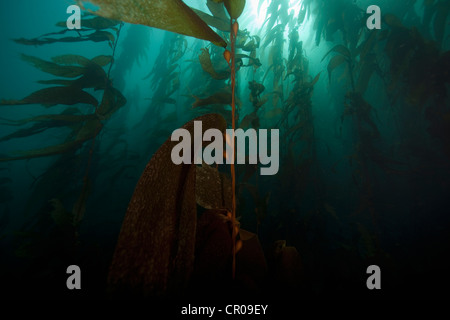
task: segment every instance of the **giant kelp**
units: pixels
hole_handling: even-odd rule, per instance
[[[2,120],[1,124],[18,127],[16,131],[0,137],[3,142],[22,137],[28,138],[51,129],[68,128],[70,132],[62,144],[24,153],[22,159],[62,152],[42,175],[29,170],[35,182],[28,208],[38,203],[52,224],[65,227],[69,240],[79,241],[77,231],[89,210],[112,217],[109,209],[122,201],[117,199],[108,207],[113,192],[119,191],[124,207],[129,187],[134,185],[142,163],[179,125],[193,118],[226,120],[224,127],[280,129],[280,171],[274,178],[257,175],[260,164],[248,164],[234,167],[231,177],[224,166],[172,166],[167,154],[170,141],[166,141],[154,155],[142,175],[128,208],[110,271],[109,283],[119,294],[176,295],[181,292],[210,289],[212,285],[223,293],[230,284],[252,287],[256,293],[261,286],[278,297],[292,298],[302,292],[312,295],[334,294],[348,285],[363,282],[360,271],[370,263],[393,263],[396,251],[387,245],[400,237],[400,224],[414,225],[413,221],[436,209],[439,197],[430,193],[447,186],[449,145],[448,74],[445,27],[448,12],[445,0],[424,1],[425,14],[418,17],[414,0],[403,0],[392,4],[396,16],[383,9],[382,30],[367,30],[365,9],[358,2],[347,0],[303,0],[297,17],[288,0],[258,1],[268,7],[262,28],[251,32],[235,23],[244,2],[207,0],[208,13],[193,9],[194,13],[220,37],[220,46],[212,46],[176,33],[164,33],[153,66],[139,65],[149,73],[143,80],[147,104],[144,110],[122,108],[127,101],[121,91],[128,79],[118,79],[113,83],[106,68],[113,66],[115,78],[125,76],[132,66],[145,60],[150,42],[142,28],[141,33],[130,30],[119,58],[107,54],[91,59],[75,54],[43,59],[26,55],[24,59],[39,69],[58,78],[39,82],[49,87],[14,102],[50,105],[55,114],[41,114],[21,120]],[[105,40],[115,48],[121,25],[119,21],[85,14],[80,33],[65,30],[18,42],[26,45]],[[91,1],[101,8],[94,14],[146,25],[153,19],[145,10],[133,17],[136,1]],[[6,206],[0,208],[7,213],[12,195],[6,180],[1,189]],[[235,282],[231,282],[232,259],[242,242],[244,246],[234,261]],[[237,220],[257,235],[236,230]],[[144,40],[127,56],[127,46],[134,46],[131,41]],[[259,262],[256,269],[247,268],[250,256]],[[24,229],[23,238],[43,243]],[[439,183],[427,192],[426,188],[437,175]],[[266,266],[257,238],[262,242],[268,262]],[[94,205],[86,200],[93,190],[96,196]],[[129,129],[123,118],[140,124]],[[247,272],[258,276],[258,286]],[[4,160],[18,159],[11,153]],[[305,33],[312,27],[311,40]],[[135,132],[141,139],[133,142]],[[146,1],[154,5],[160,1]],[[213,112],[215,116],[201,116]]]
[[[175,165],[171,160],[171,152],[176,143],[168,139],[154,155],[144,171],[137,185],[126,214],[114,256],[109,276],[109,282],[112,286],[120,288],[122,286],[139,290],[141,294],[149,295],[176,294],[178,290],[186,286],[193,269],[194,257],[196,214],[195,182],[196,178],[196,168],[195,164],[187,165]],[[195,119],[202,122],[204,131],[210,128],[217,128],[224,132],[226,127],[225,120],[220,116],[211,114]],[[194,120],[182,127],[193,135]]]
[[[113,1],[92,0],[88,1],[76,1],[83,7],[83,2],[90,2],[101,7],[94,13],[110,19],[119,20],[126,22],[145,25],[203,39],[210,41],[220,46],[225,46],[225,41],[219,36],[185,4],[181,0],[159,1]]]

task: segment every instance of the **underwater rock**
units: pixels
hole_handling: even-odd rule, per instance
[[[242,249],[236,254],[236,280],[240,289],[240,292],[246,294],[251,293],[256,294],[260,293],[266,279],[268,269],[265,257],[257,235],[248,231],[240,229],[239,233],[240,239],[242,242]]]
[[[299,288],[303,281],[303,271],[301,258],[296,248],[291,246],[286,246],[286,240],[279,240],[275,242],[271,258],[271,269],[272,279],[276,288],[280,288],[286,291],[287,294]]]
[[[195,266],[191,282],[191,286],[198,290],[207,289],[218,290],[210,287],[228,287],[231,280],[231,270],[232,248],[233,245],[231,223],[227,219],[226,212],[217,210],[207,210],[201,216],[198,221],[196,237],[195,258]]]

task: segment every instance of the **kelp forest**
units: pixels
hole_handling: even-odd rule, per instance
[[[414,298],[441,297],[449,283],[450,217],[447,203],[450,196],[450,1],[442,0],[355,1],[351,0],[124,0],[55,1],[23,9],[25,15],[59,4],[42,27],[19,28],[21,11],[2,3],[6,34],[0,40],[4,45],[0,99],[0,283],[6,296],[35,298],[244,298],[291,299],[340,298]],[[244,163],[173,163],[171,155],[178,142],[170,138],[179,127],[194,136],[195,121],[202,121],[202,130],[219,129],[224,149],[236,140],[226,129],[279,129],[279,169],[275,175],[259,174],[268,163],[252,162],[247,153]],[[81,29],[68,29],[66,7],[71,4],[81,7]],[[367,289],[368,266],[380,266],[383,290]],[[80,266],[82,290],[67,290],[68,266]],[[381,28],[368,28],[369,5],[381,7]],[[223,157],[236,160],[235,147]],[[204,140],[201,150],[209,148]]]

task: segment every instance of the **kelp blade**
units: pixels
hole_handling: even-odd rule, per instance
[[[173,141],[169,138],[154,155],[146,167],[137,185],[127,210],[111,265],[108,280],[112,293],[120,291],[141,296],[163,296],[178,293],[186,284],[193,270],[194,258],[196,223],[196,203],[195,194],[196,164],[175,165],[170,158],[172,150],[178,142]],[[208,114],[188,122],[183,128],[189,131],[193,137],[194,127],[194,121],[202,121],[204,131],[210,128],[216,128],[223,132],[226,128],[226,123],[223,117],[217,114]]]
[[[98,0],[94,0],[84,1],[78,0],[77,2],[84,8],[82,4],[85,2],[89,2],[95,5],[99,6],[99,10],[92,13],[106,18],[123,21],[128,23],[145,25],[209,41],[218,46],[226,47],[226,42],[189,8],[185,3],[180,0]]]

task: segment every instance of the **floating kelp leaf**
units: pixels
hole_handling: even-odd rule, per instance
[[[94,88],[95,90],[104,89],[107,85],[109,81],[106,72],[99,65],[89,61],[89,62],[82,77],[75,80],[56,79],[50,80],[44,80],[38,81],[38,83],[45,84],[67,86],[69,86],[80,89],[90,88]]]
[[[241,15],[245,7],[246,1],[244,0],[224,0],[224,4],[229,14],[232,19],[238,19]]]
[[[73,85],[74,81],[74,80],[57,79],[54,79],[50,80],[41,80],[37,81],[37,83],[49,85],[67,86]]]
[[[62,144],[52,146],[44,148],[27,151],[20,151],[15,153],[19,154],[17,156],[5,157],[0,158],[0,162],[10,161],[43,157],[64,153],[75,150],[79,147],[85,142],[92,139],[97,136],[100,131],[102,127],[102,123],[97,118],[93,118],[95,119],[88,120],[80,130],[74,140],[68,141]]]
[[[28,45],[41,45],[49,43],[49,41],[47,40],[42,40],[42,38],[55,35],[61,35],[66,33],[67,32],[73,32],[73,30],[67,29],[67,26],[65,21],[64,24],[65,29],[61,31],[57,32],[47,33],[39,37],[30,39],[21,38],[17,39],[11,39],[15,42],[19,44]],[[46,39],[54,40],[54,42],[57,42],[57,39],[47,38]]]
[[[230,73],[229,72],[217,73],[212,64],[210,54],[208,49],[204,48],[202,48],[199,57],[200,62],[203,70],[209,74],[210,74],[212,78],[218,80],[222,80],[226,79],[230,77]]]
[[[197,218],[195,196],[196,165],[176,165],[172,162],[171,155],[173,149],[178,143],[169,138],[158,150],[147,165],[137,185],[127,210],[111,265],[108,280],[113,289],[129,289],[134,293],[154,296],[177,293],[185,287],[193,269],[194,263],[195,234]],[[193,120],[182,127],[194,135],[194,121],[202,121],[203,131],[215,128],[225,133],[226,124],[222,116],[214,114],[208,114]]]
[[[91,61],[98,65],[103,67],[111,63],[113,58],[112,56],[103,55],[99,55],[101,56],[94,57]]]
[[[0,138],[0,142],[7,141],[16,138],[21,138],[26,137],[37,134],[51,128],[63,127],[66,126],[71,127],[76,124],[81,123],[87,120],[93,119],[97,116],[95,114],[89,115],[79,115],[62,114],[58,115],[46,115],[38,116],[27,119],[16,121],[11,121],[4,123],[10,125],[22,125],[33,122],[37,122],[28,128],[19,130]]]
[[[116,20],[106,19],[108,18],[100,17],[97,16],[92,18],[86,19],[81,19],[81,24],[83,28],[87,28],[99,30],[110,29],[120,24],[121,22]]]
[[[115,37],[111,32],[107,31],[97,31],[87,36],[87,39],[94,42],[98,42],[109,41],[110,43],[114,43],[115,41]]]
[[[314,87],[317,82],[318,82],[320,78],[321,72],[319,72],[316,76],[311,82],[312,83],[309,83],[305,84],[305,87],[312,88]]]
[[[195,101],[191,107],[196,108],[204,106],[220,104],[221,105],[231,105],[232,100],[232,96],[231,92],[228,87],[227,87],[206,98],[199,98],[195,96],[194,97],[196,101]]]
[[[21,38],[19,39],[12,39],[17,43],[25,45],[32,45],[36,46],[57,43],[72,43],[90,41],[97,42],[108,41],[111,43],[115,43],[115,36],[111,32],[98,30],[99,31],[92,32],[88,34],[85,32],[75,37],[67,37],[57,38],[41,37],[30,39]]]
[[[266,34],[264,44],[263,42],[263,47],[266,47],[279,36],[283,34],[285,26],[286,25],[280,24],[279,24],[274,27]],[[275,50],[279,50],[281,48],[272,48]]]
[[[225,6],[224,8],[223,2],[218,2],[210,0],[207,0],[207,6],[210,11],[213,15],[213,16],[218,18],[224,21],[228,21],[229,19],[225,11]],[[230,30],[230,28],[228,28],[228,33]]]
[[[136,24],[140,24],[165,30],[210,41],[219,46],[226,47],[226,42],[217,34],[202,20],[181,0],[154,0],[150,1],[142,0],[93,0],[85,1],[77,0],[77,3],[84,9],[83,2],[89,2],[100,7],[98,11],[93,12],[97,15],[112,19]]]
[[[213,16],[210,15],[200,10],[199,10],[192,8],[191,9],[208,25],[224,32],[230,32],[230,25],[229,21],[220,19],[220,18]]]
[[[243,67],[254,66],[257,68],[261,66],[262,65],[259,59],[260,58],[254,58],[250,56],[243,54],[237,54],[235,55],[236,59],[245,59],[243,58],[249,59],[249,61],[248,65],[244,65]]]
[[[370,34],[367,40],[365,41],[356,49],[357,55],[359,54],[360,58],[360,60],[364,60],[366,56],[370,53],[376,44],[380,41],[380,37],[379,32],[378,30],[373,30]]]
[[[341,55],[335,55],[330,61],[327,68],[329,76],[329,80],[331,84],[331,77],[333,70],[347,61],[345,56]]]
[[[259,118],[257,112],[253,112],[251,113],[246,115],[242,120],[239,125],[239,127],[245,129],[249,127],[255,128],[254,123],[257,122],[259,123]]]
[[[112,87],[107,87],[109,88],[105,89],[102,101],[98,108],[97,113],[102,120],[108,119],[118,110],[125,105],[127,101],[120,91]]]
[[[268,119],[272,119],[279,116],[283,114],[283,110],[280,108],[275,108],[268,111],[264,114],[264,117]]]
[[[46,107],[54,106],[60,104],[68,105],[72,105],[80,103],[89,104],[93,106],[97,106],[98,102],[93,96],[86,92],[76,87],[71,86],[69,87],[54,87],[42,89],[37,91],[33,93],[21,100],[1,100],[0,105],[19,105],[36,104],[40,104]]]
[[[232,117],[231,107],[228,105],[215,104],[217,105],[209,105],[197,108],[193,114],[197,115],[201,115],[205,113],[213,113],[220,114],[225,119],[227,123],[231,123],[231,115]]]
[[[95,16],[87,18],[83,17],[81,20],[81,25],[83,29],[85,28],[99,30],[109,29],[114,27],[121,23],[120,22],[120,21],[115,20],[111,20],[100,16]],[[61,21],[56,24],[56,26],[64,28],[67,28],[67,22],[65,21]]]
[[[304,20],[305,21],[307,10],[307,5],[306,7],[303,3],[302,6],[298,15],[298,23],[299,25],[303,24]]]
[[[56,63],[46,61],[39,58],[22,54],[21,57],[23,60],[28,62],[37,68],[44,72],[57,76],[65,77],[70,78],[74,78],[79,76],[83,74],[85,69],[83,67],[75,66],[62,66]]]
[[[347,58],[350,59],[351,55],[349,49],[342,45],[338,45],[334,47],[329,51],[326,53],[322,59],[322,61],[331,53],[333,52],[338,53]]]
[[[90,60],[82,56],[73,54],[65,54],[67,55],[62,55],[53,57],[51,58],[53,62],[58,64],[61,65],[78,65],[84,67],[88,65],[90,61]]]
[[[35,46],[48,44],[49,42],[45,40],[41,40],[37,38],[30,39],[22,38],[18,38],[16,39],[12,39],[15,43],[25,45]]]
[[[398,28],[403,28],[403,26],[400,19],[394,15],[392,14],[387,14],[383,16],[384,20],[388,26]]]
[[[376,63],[376,56],[374,55],[368,55],[362,66],[357,83],[356,87],[356,91],[360,92],[362,95],[366,91],[371,78],[377,66]]]

